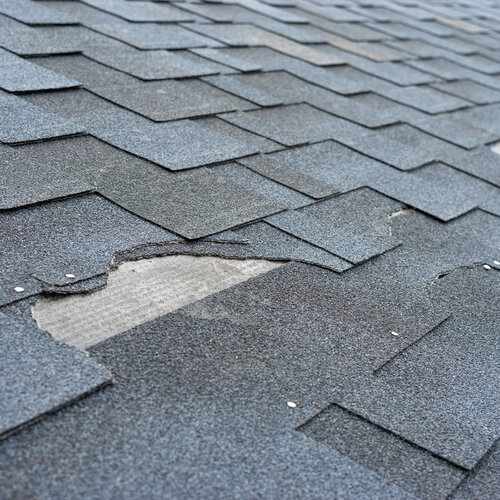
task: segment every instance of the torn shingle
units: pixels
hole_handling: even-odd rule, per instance
[[[114,253],[149,243],[180,240],[175,235],[129,213],[97,195],[89,194],[65,200],[51,202],[2,213],[0,219],[0,223],[3,241],[1,259],[1,277],[0,303],[4,304],[42,291],[44,283],[55,285],[67,285],[75,280],[82,280],[104,273]],[[19,294],[14,290],[18,285],[25,289]],[[67,278],[66,273],[72,274],[76,278]]]

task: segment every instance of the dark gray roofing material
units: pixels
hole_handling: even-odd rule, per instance
[[[83,352],[60,341],[55,341],[48,333],[40,331],[36,326],[25,324],[11,315],[0,312],[0,340],[2,348],[2,362],[0,370],[0,435],[4,435],[34,420],[106,385],[112,381],[111,373],[103,366],[89,359]]]
[[[0,347],[0,406],[0,438],[110,382],[112,371],[117,383],[0,442],[0,496],[83,497],[209,497],[460,498],[494,498],[498,487],[498,298],[500,156],[489,149],[500,137],[499,3],[492,0],[470,3],[419,2],[419,6],[395,1],[217,0],[186,2],[106,0],[58,1],[0,0]],[[94,346],[89,358],[37,329],[28,311],[40,292],[64,294],[93,290],[106,284],[107,271],[127,259],[180,254],[297,261]]]

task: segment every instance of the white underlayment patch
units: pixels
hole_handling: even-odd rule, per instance
[[[84,294],[78,294],[52,298],[42,297],[32,307],[32,314],[40,328],[49,332],[56,338],[81,348],[86,348],[112,336],[175,310],[193,302],[281,266],[283,262],[274,262],[263,260],[237,260],[214,257],[199,257],[176,255],[122,263],[118,268],[109,274],[108,283],[103,289]]]

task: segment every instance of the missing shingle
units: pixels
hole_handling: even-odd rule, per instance
[[[110,272],[107,285],[103,288],[87,294],[77,294],[60,297],[42,297],[32,307],[32,313],[39,327],[49,332],[56,338],[81,348],[85,348],[198,300],[281,266],[280,262],[250,259],[245,260],[227,259],[215,257],[196,257],[184,255],[170,256],[122,263],[117,270]]]

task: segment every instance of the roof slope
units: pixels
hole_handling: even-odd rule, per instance
[[[196,0],[176,1],[96,0],[0,0],[0,445],[0,496],[49,498],[282,497],[299,498],[500,498],[499,469],[500,327],[498,304],[500,257],[500,156],[491,147],[500,140],[500,3],[496,0]],[[178,254],[279,261],[287,264],[153,319],[88,348],[88,355],[37,328],[30,308],[42,295],[87,292],[106,286],[107,273],[123,261]]]

